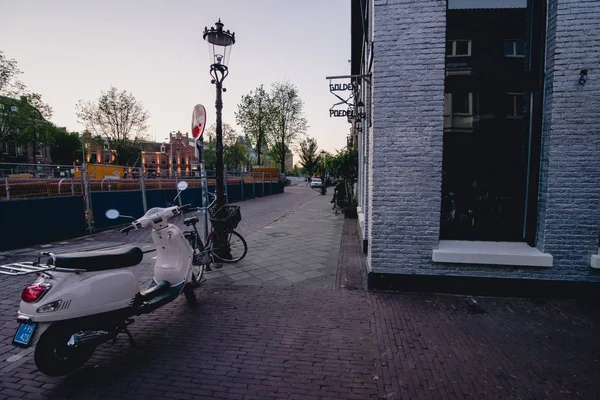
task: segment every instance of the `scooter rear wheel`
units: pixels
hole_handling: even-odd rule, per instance
[[[90,358],[94,352],[96,347],[91,345],[73,347],[69,347],[67,343],[73,334],[79,331],[74,324],[64,323],[58,323],[50,326],[41,336],[36,346],[34,356],[35,363],[39,371],[49,376],[60,376],[67,375],[75,371],[85,364]]]
[[[196,297],[192,286],[186,285],[184,288],[183,292],[187,302],[189,306],[193,308],[197,306],[197,299]]]

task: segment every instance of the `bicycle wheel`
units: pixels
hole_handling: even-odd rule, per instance
[[[205,267],[210,266],[211,260],[210,252],[204,250],[204,247],[200,239],[197,235],[188,235],[187,237],[194,250],[194,254],[192,262],[192,275],[191,280],[188,284],[193,287],[198,286],[202,280],[203,275],[204,273]]]
[[[234,263],[243,259],[247,253],[247,244],[244,238],[236,231],[231,232],[226,234],[227,242],[229,245],[229,249],[222,249],[218,247],[214,240],[214,231],[211,235],[211,251],[214,258],[223,263]],[[223,255],[227,253],[227,257]]]

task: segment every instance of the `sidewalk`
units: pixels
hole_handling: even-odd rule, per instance
[[[114,344],[102,345],[88,365],[70,377],[54,379],[37,373],[30,354],[12,351],[0,356],[0,399],[11,399],[363,399],[597,399],[600,392],[600,304],[587,302],[543,301],[422,294],[367,292],[363,285],[364,262],[354,220],[346,220],[330,212],[330,196],[319,196],[309,189],[299,187],[268,208],[283,210],[291,202],[295,205],[280,218],[248,227],[247,240],[251,244],[244,266],[230,266],[215,273],[197,292],[200,307],[191,310],[181,298],[149,315],[137,319],[131,330],[138,346],[132,347],[124,335]],[[14,315],[18,302],[18,291],[14,287],[0,293],[0,347],[9,345],[16,326]],[[321,257],[319,276],[311,277],[302,269]],[[278,279],[260,279],[259,268],[276,274]],[[151,271],[152,259],[144,259],[146,275]],[[295,282],[285,270],[306,278]],[[338,248],[322,254],[336,240]],[[268,270],[267,261],[282,269]],[[233,277],[243,272],[252,277]]]

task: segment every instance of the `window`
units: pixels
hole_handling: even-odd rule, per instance
[[[16,148],[16,154],[20,156],[21,155],[23,155],[24,151],[23,152],[23,147],[22,145],[18,145]]]
[[[173,156],[175,157],[172,157],[172,164],[174,164],[172,165],[177,164],[177,157]]]
[[[163,158],[161,158],[161,164],[166,164],[166,160]]]
[[[452,105],[452,114],[461,114],[472,115],[473,108],[472,101],[472,93],[464,93],[458,92],[456,93],[452,93],[451,99]]]
[[[510,118],[518,118],[522,117],[523,113],[523,93],[508,93],[506,96],[506,116]]]
[[[541,107],[538,103],[543,105],[543,86],[530,84],[530,79],[543,83],[544,57],[545,1],[515,0],[523,6],[506,9],[496,9],[491,5],[502,1],[478,0],[448,0],[446,31],[446,75],[445,80],[441,210],[440,219],[440,239],[445,240],[507,241],[535,241],[537,222],[537,196],[541,126]],[[526,69],[524,63],[526,51],[528,55],[532,54]],[[531,104],[537,113],[529,112],[526,107]],[[474,69],[472,74],[467,74],[468,68]],[[537,100],[530,103],[533,94]],[[454,73],[459,69],[463,74]],[[521,120],[528,117],[527,123]]]
[[[525,46],[523,41],[505,41],[504,44],[504,53],[505,57],[524,57]]]
[[[90,161],[88,161],[93,163],[97,162],[98,158],[97,157],[97,153],[95,152],[91,152],[90,155]]]
[[[110,163],[110,155],[109,153],[105,153],[104,156],[104,163]]]
[[[446,47],[446,55],[449,57],[462,57],[471,56],[471,40],[453,40],[447,42]]]
[[[185,156],[181,156],[183,157],[180,157],[180,163],[182,164],[186,164],[186,160]]]
[[[179,153],[181,152],[179,151],[181,151],[179,147],[177,149],[176,147],[176,152]]]
[[[39,144],[36,147],[36,156],[39,157],[43,157],[43,148],[42,144],[37,143]]]

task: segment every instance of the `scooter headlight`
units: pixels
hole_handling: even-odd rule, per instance
[[[42,313],[53,312],[59,309],[62,303],[62,300],[58,300],[41,306],[37,309],[37,313]]]

